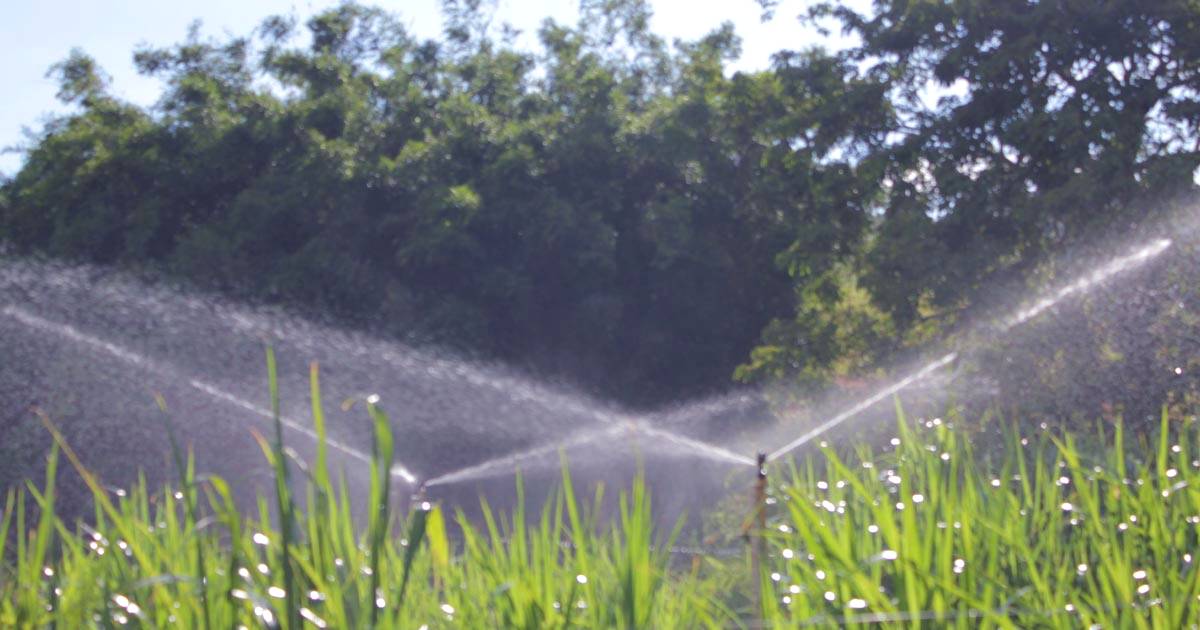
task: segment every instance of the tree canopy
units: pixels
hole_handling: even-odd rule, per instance
[[[0,237],[19,250],[104,263],[150,265],[231,294],[282,301],[381,326],[385,332],[555,373],[631,403],[652,403],[723,388],[731,379],[790,378],[817,385],[835,374],[873,367],[895,350],[929,339],[984,301],[983,286],[1022,281],[1058,248],[1142,217],[1134,200],[1190,192],[1200,157],[1200,10],[1193,3],[1100,1],[920,2],[877,0],[868,15],[831,2],[815,5],[805,19],[854,34],[861,44],[838,53],[811,47],[779,52],[769,70],[730,73],[740,40],[728,25],[696,41],[669,45],[651,32],[644,0],[584,0],[578,25],[544,22],[536,51],[518,48],[508,27],[495,28],[480,0],[447,0],[444,36],[419,40],[385,11],[349,2],[300,24],[285,16],[270,17],[249,37],[209,40],[198,27],[179,45],[135,51],[138,71],[162,79],[164,94],[150,109],[113,98],[102,70],[81,50],[51,69],[62,99],[76,108],[42,129],[18,174],[0,185]]]

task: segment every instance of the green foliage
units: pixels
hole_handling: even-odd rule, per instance
[[[915,299],[928,293],[935,308],[954,308],[1004,284],[1019,281],[1053,252],[1117,230],[1122,235],[1161,205],[1145,205],[1195,190],[1194,176],[1200,160],[1196,147],[1200,47],[1196,46],[1200,9],[1190,2],[1076,4],[1056,2],[972,3],[877,1],[868,15],[831,1],[814,6],[808,17],[820,21],[831,17],[862,42],[842,55],[863,63],[864,73],[885,82],[900,123],[891,142],[872,151],[881,161],[888,194],[882,206],[886,215],[865,271],[866,282],[881,305],[903,325],[917,317]]]
[[[899,414],[899,447],[883,452],[860,448],[842,456],[829,449],[801,464],[775,496],[783,507],[768,526],[771,554],[770,598],[763,606],[770,623],[785,627],[804,623],[905,626],[925,621],[937,627],[1180,627],[1200,615],[1200,578],[1192,555],[1199,541],[1195,515],[1199,507],[1196,423],[1170,423],[1164,410],[1157,436],[1129,444],[1118,425],[1116,434],[1080,445],[1071,434],[990,432],[996,447],[973,446],[980,436],[965,430],[962,420],[911,423]]]
[[[278,435],[262,449],[275,468],[279,506],[274,516],[261,496],[258,515],[239,511],[224,480],[199,474],[171,437],[179,483],[154,492],[142,482],[116,496],[82,464],[48,419],[42,418],[55,438],[41,489],[31,484],[7,491],[0,515],[0,625],[7,627],[232,627],[338,627],[671,628],[835,625],[994,627],[1183,627],[1200,613],[1200,576],[1192,555],[1200,542],[1200,437],[1195,420],[1172,421],[1164,409],[1156,434],[1130,440],[1117,424],[1115,434],[1084,437],[1043,431],[1025,432],[993,420],[970,424],[959,417],[912,422],[897,410],[897,439],[890,448],[822,449],[797,462],[773,464],[766,531],[761,576],[749,575],[741,562],[694,558],[689,568],[669,554],[680,527],[666,533],[655,526],[649,491],[640,479],[619,497],[617,513],[602,522],[603,486],[583,505],[564,460],[562,483],[537,513],[528,513],[522,485],[511,516],[498,515],[485,501],[477,521],[458,513],[453,536],[442,507],[419,499],[401,517],[393,510],[386,484],[390,467],[391,423],[373,402],[367,408],[376,429],[368,523],[359,530],[344,483],[333,483],[321,440],[315,465],[288,479],[287,450]],[[55,513],[59,454],[64,454],[93,492],[95,516],[72,526]],[[314,429],[323,436],[324,420],[315,365],[311,376]]]
[[[838,141],[844,124],[819,121],[834,110],[863,126],[876,110],[848,113],[835,104],[862,90],[837,80],[844,67],[817,51],[782,62],[777,71],[729,77],[724,64],[737,55],[739,41],[728,26],[673,50],[648,30],[649,5],[632,1],[586,3],[579,26],[545,23],[539,53],[522,51],[489,30],[484,2],[448,3],[447,41],[418,41],[382,10],[344,4],[307,21],[311,45],[296,45],[296,24],[270,17],[255,37],[210,41],[195,30],[178,46],[138,49],[134,60],[141,73],[161,79],[166,88],[157,106],[145,111],[109,97],[92,61],[78,53],[56,68],[66,98],[79,102],[79,110],[46,126],[4,193],[0,236],[19,249],[94,261],[156,265],[204,284],[258,299],[284,300],[350,317],[389,322],[395,332],[513,361],[568,372],[624,399],[646,402],[722,386],[768,319],[788,313],[791,280],[775,258],[798,234],[808,244],[789,254],[786,267],[822,269],[828,249],[862,229],[861,209],[840,196],[853,178],[849,162],[819,163]]]
[[[40,491],[33,484],[8,491],[0,518],[0,625],[7,627],[230,627],[237,626],[358,628],[473,627],[566,628],[656,627],[671,628],[720,627],[733,618],[714,601],[716,593],[700,576],[673,568],[667,552],[675,533],[659,533],[652,518],[649,492],[640,480],[619,500],[620,519],[606,526],[598,522],[598,503],[582,508],[565,467],[562,486],[531,524],[522,501],[508,517],[484,507],[483,529],[458,515],[458,537],[451,539],[441,506],[419,501],[398,517],[389,498],[391,424],[380,408],[367,401],[375,432],[369,519],[364,531],[356,527],[346,486],[334,484],[326,467],[325,442],[319,443],[317,464],[298,479],[284,459],[291,457],[279,433],[262,447],[275,472],[277,508],[273,515],[262,496],[258,515],[240,513],[225,482],[220,477],[199,477],[173,441],[180,477],[178,486],[152,491],[143,482],[116,496],[82,464],[47,419],[56,444],[48,456],[45,482]],[[55,485],[60,447],[91,489],[96,505],[95,519],[72,527],[55,514]],[[323,436],[324,420],[315,365],[312,374],[314,428]],[[279,399],[272,377],[272,401]],[[36,521],[27,512],[32,502]]]
[[[587,0],[577,25],[544,22],[536,51],[517,48],[509,28],[493,29],[490,2],[445,1],[446,27],[442,39],[419,41],[383,10],[347,2],[299,24],[271,16],[253,36],[208,40],[196,28],[177,46],[136,50],[135,65],[166,87],[156,107],[136,108],[109,95],[102,71],[80,50],[50,70],[64,100],[77,107],[40,131],[20,171],[0,185],[0,239],[20,251],[167,269],[204,286],[383,324],[385,331],[560,374],[629,403],[661,403],[724,386],[733,372],[740,380],[791,379],[817,385],[850,369],[874,371],[892,351],[939,337],[987,306],[987,298],[1045,271],[1053,253],[1160,214],[1140,202],[1194,193],[1200,118],[1199,9],[1191,2],[1016,3],[875,2],[865,14],[836,1],[813,5],[808,20],[839,25],[860,43],[836,54],[817,48],[780,51],[766,71],[730,73],[741,42],[728,24],[697,40],[670,46],[649,30],[650,8],[644,0]]]

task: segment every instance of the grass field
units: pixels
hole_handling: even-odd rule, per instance
[[[763,531],[753,531],[741,557],[671,556],[674,532],[656,529],[650,493],[638,482],[621,494],[616,518],[598,519],[600,496],[578,494],[564,465],[563,486],[534,512],[497,513],[486,508],[475,524],[420,501],[402,514],[387,499],[393,436],[382,410],[366,405],[376,428],[368,523],[353,522],[346,488],[327,472],[324,449],[304,469],[285,465],[280,433],[260,441],[276,472],[276,493],[260,498],[256,513],[240,513],[222,479],[197,477],[186,454],[176,447],[179,482],[176,487],[148,488],[144,483],[116,495],[88,472],[62,440],[48,458],[45,480],[8,491],[0,520],[0,627],[365,628],[615,628],[779,627],[849,625],[992,627],[1186,628],[1200,618],[1200,581],[1194,563],[1200,525],[1200,449],[1193,420],[1163,418],[1159,435],[1133,438],[1112,427],[1077,437],[1048,430],[1021,432],[1000,420],[907,419],[897,411],[897,437],[886,450],[825,448],[788,466],[773,465]],[[86,526],[55,517],[55,481],[61,474],[82,474],[95,497],[95,515]],[[314,428],[323,437],[325,429],[315,369],[312,382]]]

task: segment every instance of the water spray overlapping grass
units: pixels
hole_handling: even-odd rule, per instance
[[[1091,437],[1083,447],[1075,436],[1042,431],[1023,436],[1011,427],[1001,432],[965,432],[940,419],[909,424],[900,413],[895,449],[876,453],[864,447],[840,454],[828,448],[791,471],[789,482],[777,488],[778,513],[769,526],[772,562],[764,577],[763,617],[780,626],[846,624],[915,625],[924,620],[937,626],[1026,628],[1030,627],[1183,628],[1200,618],[1200,575],[1193,557],[1200,545],[1200,449],[1196,419],[1172,423],[1164,412],[1158,436],[1127,437],[1116,425],[1115,435]],[[998,445],[971,445],[984,436],[1003,442]]]
[[[827,449],[778,473],[768,501],[767,551],[760,576],[736,559],[673,561],[668,553],[677,534],[656,529],[648,492],[640,482],[621,496],[616,516],[601,522],[603,489],[581,506],[568,472],[539,513],[526,513],[523,492],[507,519],[485,505],[475,525],[459,513],[457,536],[441,507],[418,497],[405,515],[399,514],[388,487],[393,435],[383,411],[368,399],[365,406],[377,436],[371,455],[370,515],[364,526],[351,518],[350,492],[330,475],[323,440],[313,465],[290,467],[277,412],[274,439],[259,439],[278,480],[273,497],[260,497],[257,514],[239,512],[224,480],[196,475],[195,466],[172,439],[180,482],[155,492],[143,483],[114,496],[57,434],[43,486],[9,490],[0,517],[0,627],[40,627],[367,627],[794,627],[831,624],[913,626],[920,622],[961,627],[1182,627],[1200,616],[1200,576],[1192,555],[1200,545],[1200,432],[1194,419],[1171,422],[1164,413],[1159,434],[1129,439],[1120,432],[1086,440],[1045,430],[1024,435],[996,420],[968,426],[961,418],[910,423],[898,412],[897,436],[885,451]],[[60,451],[91,487],[97,510],[87,524],[70,525],[54,514]],[[324,418],[313,369],[313,432],[324,437]]]
[[[42,418],[55,437],[43,486],[9,490],[0,520],[0,627],[286,627],[346,628],[487,627],[719,627],[733,618],[720,606],[713,581],[671,567],[668,551],[677,532],[658,532],[652,519],[649,492],[640,482],[619,497],[619,517],[603,525],[597,518],[604,491],[598,489],[590,505],[579,505],[569,473],[531,526],[522,500],[507,518],[484,505],[482,528],[458,516],[459,548],[454,549],[443,508],[418,498],[404,516],[393,503],[389,487],[393,437],[388,419],[372,399],[364,401],[377,437],[370,456],[371,480],[369,517],[364,530],[352,519],[351,493],[328,471],[324,419],[315,367],[312,375],[314,432],[320,436],[315,465],[289,466],[274,374],[270,368],[275,433],[272,439],[258,438],[276,477],[274,497],[260,496],[257,515],[240,513],[227,484],[218,477],[196,476],[194,464],[172,439],[180,482],[156,492],[143,482],[116,495],[82,463],[48,418]],[[55,491],[61,452],[90,487],[96,506],[93,520],[74,529],[55,515]]]

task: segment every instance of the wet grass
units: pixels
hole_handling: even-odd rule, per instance
[[[289,466],[281,431],[259,441],[277,476],[273,496],[260,497],[256,513],[240,512],[222,479],[195,475],[195,465],[170,434],[180,481],[172,487],[150,489],[144,482],[115,495],[86,469],[57,433],[44,481],[8,491],[0,518],[0,627],[91,627],[568,628],[781,627],[847,625],[994,627],[1186,627],[1200,617],[1200,578],[1194,566],[1200,523],[1200,446],[1194,424],[1165,417],[1157,437],[1091,436],[1085,449],[1070,435],[1044,431],[964,431],[959,420],[908,421],[899,410],[895,444],[874,452],[865,446],[838,452],[828,448],[772,472],[760,575],[751,575],[748,544],[744,558],[674,558],[667,552],[678,530],[656,529],[649,491],[639,482],[620,495],[615,517],[601,521],[602,489],[583,499],[564,465],[561,488],[534,513],[526,513],[524,497],[507,516],[485,506],[476,523],[420,499],[402,511],[389,484],[393,438],[385,412],[369,399],[363,405],[375,428],[367,523],[354,522],[347,488],[329,473],[323,443],[312,463]],[[55,486],[63,461],[91,487],[96,512],[87,524],[71,524],[55,516]],[[326,435],[315,367],[312,376],[314,431]],[[272,399],[278,415],[272,361]]]
[[[180,480],[177,486],[151,490],[144,482],[115,495],[86,469],[47,419],[55,441],[40,488],[31,483],[8,492],[0,519],[0,627],[158,627],[209,628],[258,627],[375,628],[719,627],[734,618],[721,606],[714,581],[691,569],[675,569],[666,550],[674,533],[655,530],[648,490],[640,482],[619,496],[619,516],[602,525],[598,518],[601,489],[583,505],[565,468],[560,490],[533,516],[522,505],[506,516],[484,506],[482,523],[471,524],[460,514],[451,519],[439,506],[418,500],[403,516],[396,511],[389,486],[393,437],[384,411],[369,400],[364,403],[375,428],[368,523],[362,529],[353,521],[348,489],[330,476],[323,442],[312,465],[289,466],[278,423],[273,440],[258,438],[276,473],[275,496],[260,497],[257,514],[239,513],[229,487],[220,478],[196,476],[193,461],[174,445]],[[89,525],[66,523],[55,515],[55,487],[63,456],[91,488],[96,508]],[[325,428],[315,367],[312,376],[314,430],[323,437]],[[273,408],[278,419],[278,395],[270,360]]]
[[[1112,436],[1089,436],[1092,448],[1080,448],[1075,437],[1047,431],[972,433],[976,440],[1003,442],[975,445],[950,420],[907,421],[898,409],[898,434],[887,453],[873,453],[864,447],[841,456],[828,449],[789,472],[789,482],[775,489],[776,515],[769,525],[770,565],[764,572],[761,616],[775,625],[877,623],[963,627],[1193,628],[1200,619],[1200,578],[1192,554],[1200,553],[1200,453],[1194,421],[1171,423],[1164,411],[1158,436],[1130,440],[1117,426]]]

